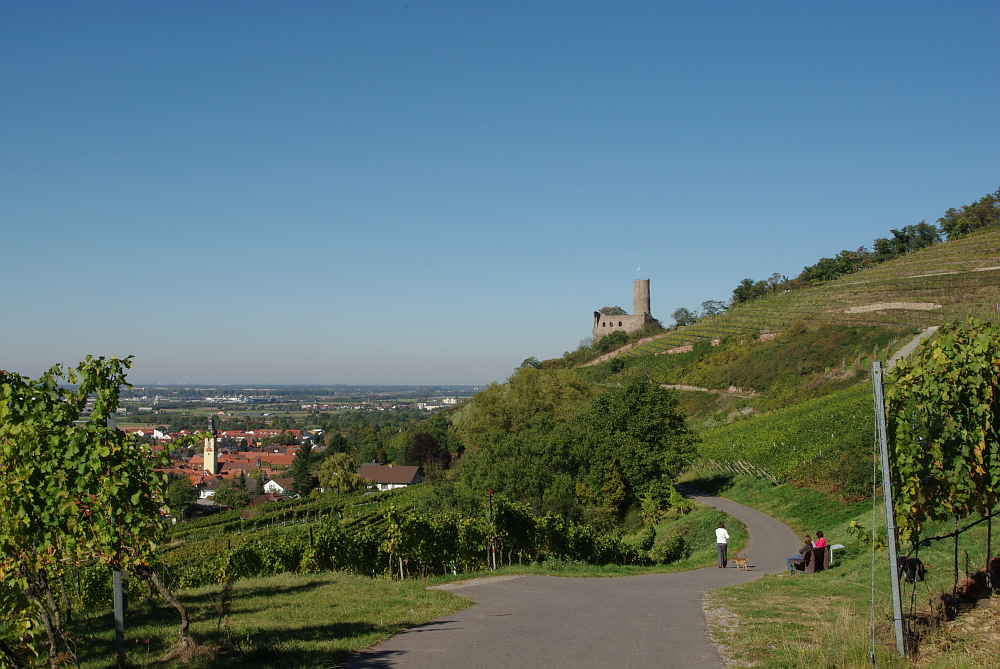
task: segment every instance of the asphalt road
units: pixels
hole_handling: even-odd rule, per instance
[[[415,627],[361,653],[344,666],[354,669],[393,668],[414,669],[504,669],[530,667],[545,669],[616,669],[656,667],[694,669],[720,669],[725,666],[708,637],[702,606],[704,593],[718,587],[752,581],[767,573],[777,573],[786,569],[785,558],[798,550],[800,542],[788,527],[752,508],[685,488],[681,491],[744,521],[751,535],[747,550],[749,571],[713,567],[687,572],[611,578],[571,578],[547,576],[525,576],[497,582],[488,579],[458,591],[474,599],[478,605]]]

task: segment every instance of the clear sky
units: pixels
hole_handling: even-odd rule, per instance
[[[727,299],[740,279],[799,273],[808,264],[972,201],[1000,186],[1000,3],[991,2],[567,2],[11,2],[0,0],[0,368],[34,376],[56,362],[75,363],[87,355],[134,355],[133,383],[482,383],[506,378],[525,357],[557,357],[589,335],[594,309],[617,304],[632,312],[632,279],[650,278],[652,313],[669,325],[674,308]]]

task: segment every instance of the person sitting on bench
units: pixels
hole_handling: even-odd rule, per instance
[[[800,549],[798,554],[790,557],[786,558],[786,563],[789,571],[793,573],[796,564],[800,564],[808,551],[812,550],[814,546],[809,535],[805,535],[804,540],[804,544]]]

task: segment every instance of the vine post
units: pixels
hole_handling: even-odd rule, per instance
[[[897,649],[901,657],[905,652],[905,643],[903,629],[901,591],[899,581],[897,553],[897,538],[893,500],[891,474],[888,445],[881,361],[872,361],[872,378],[874,395],[876,423],[881,459],[883,494],[887,527],[887,542],[890,565],[894,627]]]

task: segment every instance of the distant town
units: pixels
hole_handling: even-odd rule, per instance
[[[381,423],[372,413],[393,411],[390,424],[407,423],[443,409],[459,405],[479,390],[479,386],[298,386],[255,388],[172,386],[149,386],[124,389],[116,418],[118,428],[148,444],[153,454],[166,454],[171,464],[158,469],[172,480],[185,480],[197,491],[195,514],[215,511],[214,493],[227,483],[236,484],[251,495],[251,507],[293,496],[292,465],[301,448],[318,455],[327,449],[325,440],[333,425],[365,415]],[[419,467],[359,462],[374,490],[385,490],[421,481]],[[204,433],[211,419],[219,427],[207,465],[203,441],[191,437]]]

